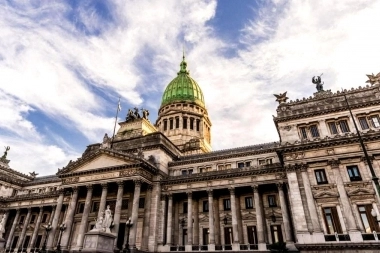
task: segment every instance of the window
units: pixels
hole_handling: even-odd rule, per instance
[[[47,221],[48,214],[46,212],[44,215],[43,213],[42,222],[42,223],[46,223]]]
[[[340,130],[343,134],[344,133],[350,132],[349,126],[348,125],[347,120],[340,120],[339,122],[338,120],[338,124],[340,128]]]
[[[209,205],[207,200],[206,200],[204,201],[203,202],[203,212],[208,212],[209,210]]]
[[[245,162],[245,167],[250,167],[251,166],[251,162]]]
[[[193,173],[193,169],[189,169],[188,171],[188,175],[194,174]]]
[[[32,225],[35,221],[36,217],[36,215],[32,215],[30,222]]]
[[[328,235],[329,234],[333,234],[336,233],[341,234],[342,232],[341,226],[339,220],[339,218],[337,212],[336,207],[325,207],[327,208],[323,208],[324,217],[327,230]]]
[[[24,215],[20,216],[19,223],[19,224],[23,224],[25,219],[25,217]]]
[[[267,159],[266,160],[266,164],[272,164],[273,163],[273,159],[271,158]]]
[[[358,120],[359,118],[359,122],[362,129],[363,130],[369,129],[369,127],[366,117],[359,117]]]
[[[194,118],[190,118],[190,129],[193,130],[194,128]]]
[[[269,195],[267,196],[268,198],[268,203],[269,207],[275,207],[277,206],[276,201],[276,196],[274,195]]]
[[[224,170],[231,169],[231,164],[220,164],[222,165],[218,165],[218,170]]]
[[[259,165],[265,165],[266,163],[265,159],[259,159],[258,162]]]
[[[127,203],[129,203],[129,199],[123,199],[122,202],[122,209],[128,209],[129,204]]]
[[[145,204],[145,198],[140,198],[139,201],[139,208],[144,208]]]
[[[376,128],[380,127],[380,120],[378,115],[374,115],[376,116],[372,116],[370,117],[371,121],[373,127]]]
[[[188,211],[188,202],[183,202],[183,213],[187,213]]]
[[[245,197],[245,203],[246,209],[253,209],[253,201],[252,197]]]
[[[365,233],[371,233],[374,231],[379,232],[380,230],[376,220],[371,214],[372,208],[373,208],[371,204],[367,204],[369,205],[364,205],[358,206],[358,209],[362,223],[364,227]]]
[[[100,202],[98,201],[94,201],[92,205],[92,207],[91,212],[95,212],[99,211],[100,206]]]
[[[273,243],[282,242],[283,242],[282,232],[281,227],[280,225],[272,225],[271,227],[271,231],[272,241]]]
[[[187,170],[182,170],[182,175],[187,175]]]
[[[308,136],[307,135],[306,127],[301,127],[300,130],[301,138],[303,139],[307,139]]]
[[[224,210],[231,210],[231,204],[230,199],[223,199],[223,202]]]
[[[180,117],[176,117],[175,120],[175,127],[178,128],[179,128],[179,121],[180,123],[179,118]]]
[[[183,120],[183,129],[187,129],[187,117],[184,117]]]
[[[85,203],[80,203],[78,204],[77,213],[83,213],[84,209]]]
[[[173,123],[173,118],[170,118],[169,121],[169,128],[172,129],[174,128]]]
[[[358,166],[354,165],[350,166],[347,166],[348,176],[349,174],[350,181],[361,181],[362,179],[359,171]]]
[[[325,170],[323,169],[319,169],[314,171],[315,173],[317,184],[326,184],[328,183],[327,178],[325,172]]]
[[[204,228],[202,229],[203,235],[203,245],[205,245],[209,244],[209,230],[208,228]]]
[[[196,120],[196,131],[200,131],[200,120]]]
[[[199,168],[199,171],[200,173],[207,172],[211,171],[211,167],[202,167],[204,168]]]
[[[329,129],[331,134],[338,134],[338,130],[336,126],[335,122],[328,122]]]
[[[164,131],[168,130],[167,129],[167,120],[164,120]]]
[[[256,228],[256,226],[247,226],[248,243],[251,244],[258,244]]]
[[[315,124],[312,125],[299,127],[300,135],[301,139],[314,138],[320,137],[319,130],[318,131],[318,126]]]
[[[244,162],[240,162],[236,165],[239,165],[236,167],[240,168],[243,168],[244,166]]]
[[[313,138],[319,137],[320,136],[319,133],[317,126],[318,125],[311,125],[310,127],[310,131]]]

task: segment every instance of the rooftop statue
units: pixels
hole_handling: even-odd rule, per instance
[[[132,121],[136,119],[144,118],[144,119],[148,120],[149,112],[147,109],[142,108],[141,111],[142,115],[140,115],[139,111],[140,110],[136,107],[132,109],[128,109],[127,117],[126,118],[126,122]]]
[[[10,149],[10,147],[8,146],[4,148],[6,149],[5,150],[3,155],[0,159],[0,161],[6,161],[7,156],[8,152]]]
[[[285,101],[289,98],[285,95],[287,94],[287,90],[286,92],[278,94],[279,95],[275,94],[272,94],[276,97],[276,101],[280,103],[278,104],[285,103],[287,102]]]
[[[312,79],[312,83],[316,84],[316,88],[318,92],[325,91],[323,90],[323,86],[324,82],[321,81],[321,77],[323,74],[323,73],[319,76],[314,76]]]
[[[372,72],[372,75],[367,74],[367,76],[369,80],[366,81],[366,83],[371,83],[369,84],[373,85],[377,83],[380,84],[380,72],[376,75],[375,76]]]
[[[39,174],[34,171],[33,172],[29,172],[30,176],[34,178]]]

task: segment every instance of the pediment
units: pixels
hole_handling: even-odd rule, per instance
[[[209,219],[208,215],[204,215],[202,218],[202,215],[199,219],[200,224],[202,222],[208,222],[209,220]]]
[[[255,220],[256,218],[255,214],[254,214],[250,212],[242,215],[242,220]]]
[[[107,155],[103,154],[99,156],[94,158],[86,163],[70,171],[75,172],[86,171],[96,169],[108,167],[118,166],[119,165],[132,164],[132,162],[130,161],[126,161],[123,159],[111,157]]]
[[[317,198],[324,198],[339,197],[339,194],[335,192],[331,191],[323,191],[321,192],[315,193],[314,197]]]
[[[348,192],[348,194],[349,196],[354,195],[363,195],[374,194],[373,190],[371,190],[364,188],[358,188],[353,190],[352,190]]]

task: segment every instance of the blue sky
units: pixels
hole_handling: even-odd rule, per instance
[[[71,160],[81,156],[87,145],[101,141],[105,133],[112,134],[117,100],[120,95],[122,108],[119,120],[124,119],[128,109],[136,106],[150,109],[150,121],[155,122],[163,91],[168,83],[177,75],[184,45],[190,74],[201,86],[212,123],[212,147],[216,150],[279,140],[272,118],[276,113],[277,104],[273,95],[287,91],[291,100],[312,96],[315,90],[310,77],[323,73],[325,88],[334,91],[344,88],[365,86],[366,74],[379,72],[380,51],[377,44],[380,39],[377,26],[380,22],[380,1],[338,1],[286,1],[282,0],[262,1],[199,0],[133,1],[39,1],[28,1],[0,1],[0,145],[12,147],[8,156],[12,168],[24,172],[36,171],[42,175],[53,174]]]

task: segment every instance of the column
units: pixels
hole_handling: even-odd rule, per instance
[[[18,223],[20,213],[20,209],[16,209],[16,215],[13,222],[8,238],[6,245],[7,250],[9,248],[10,248],[13,238],[13,237],[15,230],[16,227]]]
[[[175,201],[174,214],[174,238],[173,245],[179,245],[179,202],[177,201]]]
[[[187,245],[185,246],[190,246],[191,249],[192,244],[193,235],[192,230],[193,226],[192,209],[192,193],[190,190],[188,193],[187,191],[188,200],[188,204],[187,225]]]
[[[152,191],[152,195],[150,222],[149,220],[150,225],[149,236],[149,244],[148,242],[149,247],[149,251],[157,251],[157,242],[159,222],[158,211],[159,213],[159,203],[161,196],[161,184],[160,182],[161,178],[157,177],[155,179],[156,182],[154,182]]]
[[[165,236],[166,232],[165,227],[166,229],[166,219],[165,221],[166,215],[166,194],[162,194],[161,196],[160,203],[160,209],[158,210],[159,220],[159,231],[158,238],[159,236],[158,243],[160,245],[164,245],[164,242],[166,238]]]
[[[264,238],[264,229],[263,214],[261,206],[262,206],[261,199],[261,197],[258,190],[258,186],[257,185],[253,185],[255,186],[252,186],[254,194],[254,200],[256,215],[256,224],[257,234],[258,244],[259,250],[266,250],[266,246]]]
[[[316,233],[320,233],[322,232],[318,216],[317,211],[314,200],[313,193],[312,194],[309,178],[306,170],[305,170],[301,172],[304,188],[306,196],[307,203],[311,219],[313,227],[313,232]]]
[[[214,211],[213,216],[215,220],[214,227],[215,225],[215,245],[221,245],[221,238],[220,220],[219,203],[219,198],[215,198],[217,199],[214,199],[214,204],[213,202],[214,207]]]
[[[239,196],[235,196],[236,200],[236,206],[237,220],[239,235],[239,243],[242,244],[244,243],[244,239],[243,234],[244,236],[243,229],[243,225],[241,211],[241,207],[240,198]]]
[[[134,190],[133,204],[132,211],[132,216],[131,220],[133,223],[133,227],[132,225],[130,233],[129,244],[131,249],[136,249],[136,243],[137,227],[138,217],[139,203],[141,188],[141,180],[134,180],[135,187]]]
[[[277,183],[277,185],[279,193],[279,197],[281,209],[282,216],[283,220],[283,224],[285,233],[285,240],[287,244],[291,243],[295,243],[292,240],[291,233],[291,229],[289,215],[288,213],[286,201],[283,189],[283,183]]]
[[[167,234],[166,240],[166,244],[170,246],[171,244],[172,246],[172,230],[173,212],[173,197],[171,193],[169,193],[168,196],[168,210],[167,227],[167,231],[166,236]]]
[[[117,182],[118,185],[117,198],[115,206],[114,220],[114,224],[113,233],[117,236],[114,243],[114,247],[116,248],[117,240],[119,229],[120,218],[121,214],[122,200],[124,192],[124,182],[122,181]]]
[[[208,189],[208,199],[209,217],[209,251],[211,250],[215,250],[215,238],[214,221],[214,210],[213,206],[214,202],[213,197],[213,191],[210,189]]]
[[[236,205],[235,192],[235,188],[229,188],[230,193],[231,205],[232,224],[233,234],[233,244],[238,244],[239,242],[239,234],[237,222]]]
[[[34,230],[28,247],[27,252],[30,252],[30,249],[35,247],[35,243],[37,238],[38,233],[41,223],[43,211],[43,206],[40,206],[39,209],[39,213],[36,221]]]
[[[150,226],[149,222],[150,218],[150,210],[152,194],[152,186],[148,184],[145,200],[144,220],[143,228],[142,245],[142,250],[144,251],[148,251],[149,237],[149,230]]]
[[[90,212],[93,189],[92,185],[87,185],[87,193],[85,201],[85,204],[83,212],[79,229],[77,237],[77,242],[76,249],[82,250],[81,249],[83,248],[84,236],[84,235],[86,231],[88,221],[88,217]]]
[[[194,200],[193,211],[193,221],[194,219],[193,226],[193,244],[195,245],[199,245],[199,203],[198,199],[196,199]]]
[[[358,229],[356,225],[350,202],[347,195],[340,172],[340,170],[339,161],[333,160],[334,161],[329,161],[329,165],[330,165],[333,171],[337,188],[342,206],[343,215],[346,219],[347,226],[348,232],[353,231],[358,231]]]
[[[57,206],[56,206],[52,222],[51,221],[52,227],[52,228],[50,232],[49,231],[49,235],[47,243],[47,249],[51,250],[52,248],[53,250],[53,244],[56,230],[57,230],[59,218],[61,211],[61,210],[63,203],[64,193],[62,189],[57,201]]]
[[[22,223],[23,227],[21,233],[19,237],[19,239],[17,243],[16,249],[22,248],[23,246],[23,244],[25,237],[27,227],[28,227],[31,216],[31,209],[30,207],[26,210],[28,210],[26,218],[23,224]]]
[[[108,186],[107,183],[102,183],[101,186],[102,188],[102,192],[100,202],[98,216],[99,217],[104,213],[106,206],[106,202]]]
[[[68,249],[69,239],[72,232],[73,223],[74,219],[75,212],[78,198],[78,187],[73,187],[73,191],[71,200],[67,210],[66,218],[64,222],[66,226],[66,230],[65,231],[62,235],[61,242],[61,249],[64,250]]]

